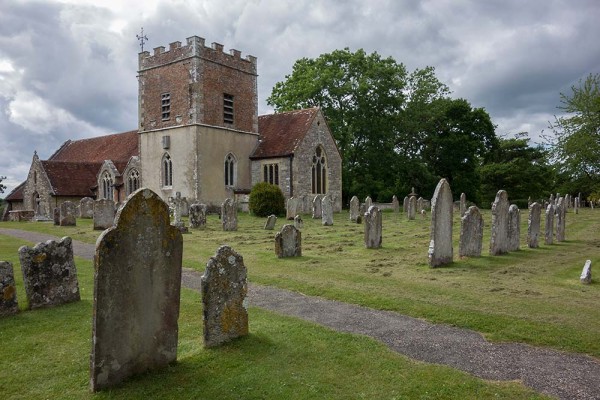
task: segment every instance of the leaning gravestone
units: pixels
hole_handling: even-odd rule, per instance
[[[143,188],[131,194],[116,215],[115,225],[102,233],[96,242],[92,348],[90,368],[92,390],[96,391],[116,385],[132,375],[163,367],[176,360],[178,337],[178,329],[183,243],[181,231],[170,225],[168,206],[151,190]]]
[[[264,226],[265,231],[266,230],[273,230],[275,226],[277,219],[276,215],[272,214],[273,215],[268,216]]]
[[[499,190],[496,195],[495,200],[492,205],[492,220],[490,246],[490,255],[500,255],[508,252],[509,245],[508,240],[508,213],[509,205],[507,192],[504,190]]]
[[[408,209],[407,216],[409,220],[415,220],[416,215],[417,201],[416,197],[412,195],[409,199]]]
[[[80,300],[80,294],[78,286],[77,272],[73,257],[72,241],[70,237],[64,237],[59,241],[49,240],[43,243],[39,243],[32,248],[25,246],[19,247],[19,255],[23,277],[23,281],[28,302],[28,309],[51,307]]]
[[[586,260],[585,264],[580,277],[580,282],[584,284],[591,284],[592,279],[591,266],[591,260]]]
[[[228,198],[222,203],[221,210],[222,226],[224,231],[237,231],[237,210],[236,203],[232,199]]]
[[[60,204],[60,219],[59,226],[76,226],[76,207],[74,203],[70,201],[66,201]]]
[[[546,211],[545,228],[545,244],[553,244],[554,226],[554,221],[555,207],[552,201],[547,207]]]
[[[247,292],[248,288],[247,277],[247,270],[244,264],[242,256],[237,253],[228,246],[221,246],[216,253],[208,262],[204,273],[201,278],[201,289],[203,308],[203,326],[204,346],[208,348],[217,346],[231,340],[248,334]]]
[[[560,197],[558,200],[555,212],[556,224],[556,241],[561,242],[565,240],[565,230],[566,210],[567,206],[565,201],[563,197]]]
[[[53,210],[53,223],[55,226],[59,226],[60,224],[60,209],[59,207],[55,207]]]
[[[330,196],[329,195],[325,195],[322,199],[322,218],[321,218],[323,227],[324,226],[329,226],[333,225],[333,203]]]
[[[530,205],[529,210],[528,225],[527,240],[527,244],[529,248],[535,248],[539,247],[540,221],[541,223],[541,204],[535,202]]]
[[[204,204],[195,203],[190,206],[189,211],[189,215],[190,227],[194,229],[201,229],[206,227],[206,218],[207,206]]]
[[[293,257],[299,257],[302,255],[301,244],[301,232],[294,226],[290,224],[287,224],[282,227],[281,231],[276,234],[275,239],[275,252],[278,258]]]
[[[459,244],[459,257],[480,257],[482,252],[483,234],[484,221],[480,211],[477,206],[470,206],[461,219],[461,226]]]
[[[322,216],[322,200],[323,194],[319,194],[314,197],[312,204],[312,218],[315,219],[320,219]]]
[[[89,197],[85,197],[80,200],[79,209],[79,214],[80,218],[87,219],[91,219],[93,218],[94,208],[94,200]]]
[[[512,204],[509,208],[508,217],[508,251],[515,251],[519,250],[520,246],[520,211],[516,205]]]
[[[399,201],[396,195],[393,195],[392,200],[392,208],[394,212],[395,213],[399,213],[400,208]]]
[[[100,199],[95,201],[94,207],[93,220],[94,226],[94,230],[103,230],[112,227],[114,223],[115,213],[115,205],[113,200],[107,199]]]
[[[453,262],[452,230],[453,206],[452,192],[446,179],[441,179],[436,188],[432,200],[430,241],[428,253],[429,265],[434,268]]]
[[[364,240],[366,248],[371,248],[376,249],[381,247],[382,243],[382,214],[379,208],[375,206],[370,206],[368,210],[364,215]]]
[[[467,209],[466,206],[466,196],[464,192],[460,194],[460,205],[459,210],[461,218],[465,213]]]
[[[357,196],[353,196],[350,201],[349,217],[350,221],[355,222],[359,219],[360,214],[360,202]]]
[[[16,286],[14,278],[13,266],[10,262],[4,261],[0,261],[0,317],[17,314],[19,312],[16,291]]]
[[[286,207],[286,219],[289,220],[293,220],[296,215],[298,214],[297,211],[298,207],[299,199],[294,197],[290,197],[287,202]]]

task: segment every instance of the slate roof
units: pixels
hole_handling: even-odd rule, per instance
[[[55,196],[91,196],[94,194],[90,189],[96,185],[96,179],[98,172],[102,166],[102,162],[71,162],[63,161],[47,160],[41,162],[46,173],[51,183]]]
[[[104,160],[123,161],[127,162],[132,156],[139,156],[138,139],[138,130],[85,139],[71,141],[67,141],[48,159],[54,161],[85,162],[103,162]]]
[[[260,136],[260,142],[250,158],[254,159],[280,157],[293,155],[296,148],[306,134],[319,110],[318,107],[259,116],[258,121],[258,129]]]

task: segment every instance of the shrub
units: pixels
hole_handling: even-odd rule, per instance
[[[257,216],[264,217],[274,214],[280,216],[285,215],[285,200],[281,189],[276,185],[270,184],[262,181],[254,186],[251,191],[249,201],[249,208],[252,213]]]

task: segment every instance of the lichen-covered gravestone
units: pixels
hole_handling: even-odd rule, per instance
[[[76,207],[74,203],[70,201],[66,201],[60,204],[60,221],[59,226],[76,226]]]
[[[508,252],[509,245],[508,240],[508,213],[509,205],[507,192],[504,190],[499,190],[496,195],[495,200],[492,205],[492,220],[490,246],[490,255],[500,255]]]
[[[403,212],[407,214],[405,215],[408,215],[409,202],[409,198],[407,195],[403,200]]]
[[[408,203],[408,209],[407,216],[409,220],[415,220],[416,214],[417,204],[417,200],[416,196],[410,196]]]
[[[554,202],[550,202],[547,207],[546,211],[545,226],[545,244],[549,245],[553,243],[554,225],[554,221],[555,207],[553,203]]]
[[[452,231],[453,205],[452,193],[449,185],[446,179],[441,179],[436,187],[432,200],[430,238],[428,253],[429,266],[433,268],[448,264],[453,261]]]
[[[268,216],[265,224],[264,227],[265,230],[273,230],[275,226],[277,219],[277,217],[276,216],[272,214],[273,215]]]
[[[300,215],[296,215],[296,217],[294,219],[294,226],[298,229],[302,229],[303,227],[303,221]]]
[[[247,271],[242,257],[228,246],[221,246],[215,255],[209,260],[204,274],[201,279],[201,290],[203,306],[204,347],[214,347],[231,340],[248,334],[247,289]]]
[[[368,212],[368,210],[372,205],[372,198],[369,196],[368,195],[365,199],[364,206],[364,212]]]
[[[113,200],[109,199],[100,199],[95,201],[94,207],[93,220],[94,226],[94,230],[102,230],[107,229],[113,226],[115,217],[115,205]]]
[[[466,205],[466,196],[464,192],[460,194],[460,205],[459,210],[461,218],[463,217],[467,210]]]
[[[96,391],[113,386],[133,375],[149,370],[163,367],[176,360],[177,348],[183,242],[181,232],[170,224],[168,205],[149,189],[139,189],[131,195],[117,213],[115,225],[102,233],[96,242],[92,348],[90,370],[91,390]]]
[[[13,266],[10,262],[4,261],[0,261],[0,317],[17,314],[19,310],[16,293],[16,286],[14,278]]]
[[[320,219],[322,216],[322,199],[323,195],[321,194],[317,194],[314,198],[312,204],[312,218],[315,219]]]
[[[237,218],[237,205],[232,199],[228,198],[222,203],[221,209],[221,213],[222,225],[224,231],[236,231],[238,223]]]
[[[393,195],[392,200],[392,208],[394,212],[395,213],[399,213],[400,207],[398,199],[396,195]]]
[[[333,203],[330,196],[329,195],[325,195],[322,199],[322,225],[326,226],[330,226],[333,225]]]
[[[72,241],[70,237],[64,237],[59,241],[51,240],[37,244],[32,248],[25,246],[19,247],[19,255],[25,290],[28,301],[28,309],[51,307],[80,300],[76,268],[73,257]]]
[[[419,213],[424,209],[424,200],[422,197],[418,197],[420,198],[417,198],[416,208],[416,212]]]
[[[89,197],[85,197],[80,200],[79,207],[79,214],[80,218],[87,219],[91,219],[93,218],[94,208],[94,200]]]
[[[364,240],[366,248],[380,248],[382,244],[382,214],[379,208],[375,206],[370,206],[368,210],[364,215]]]
[[[190,227],[194,229],[202,229],[206,227],[206,218],[207,206],[204,204],[195,203],[190,206],[189,211],[189,215]]]
[[[584,284],[591,284],[592,279],[591,264],[591,260],[586,260],[585,264],[580,277],[580,282]]]
[[[299,199],[294,197],[290,197],[287,201],[286,208],[286,219],[289,220],[293,220],[294,218],[297,214]]]
[[[513,204],[509,206],[508,219],[508,251],[515,251],[519,250],[520,246],[520,211],[517,205]]]
[[[461,226],[459,244],[459,257],[480,257],[482,252],[483,234],[484,221],[479,209],[475,206],[470,206],[461,219]]]
[[[350,221],[355,222],[359,219],[360,206],[360,202],[357,196],[353,196],[350,201],[349,216]]]
[[[294,226],[290,224],[287,224],[282,227],[281,231],[276,234],[275,239],[275,252],[278,258],[293,257],[299,257],[302,255],[301,238],[301,232]]]
[[[556,224],[556,241],[561,242],[565,240],[566,211],[567,204],[562,196],[558,200],[555,212]]]
[[[541,204],[535,202],[530,205],[529,210],[528,224],[527,239],[527,244],[529,248],[535,248],[539,247],[540,221],[541,223]]]

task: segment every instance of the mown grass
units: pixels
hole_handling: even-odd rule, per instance
[[[361,336],[337,333],[317,325],[278,315],[256,308],[250,308],[250,335],[219,348],[207,350],[202,347],[201,301],[198,293],[183,289],[179,327],[178,361],[170,367],[138,376],[113,389],[95,394],[89,392],[89,357],[91,346],[91,320],[93,292],[93,267],[91,261],[76,258],[82,301],[50,309],[24,311],[15,316],[0,318],[0,396],[9,399],[154,399],[376,399],[474,399],[489,398],[526,399],[545,398],[514,382],[486,382],[450,368],[415,362],[394,353],[378,342]],[[14,263],[20,307],[25,308],[25,297],[15,249],[26,242],[6,236],[0,236],[0,258]]]

